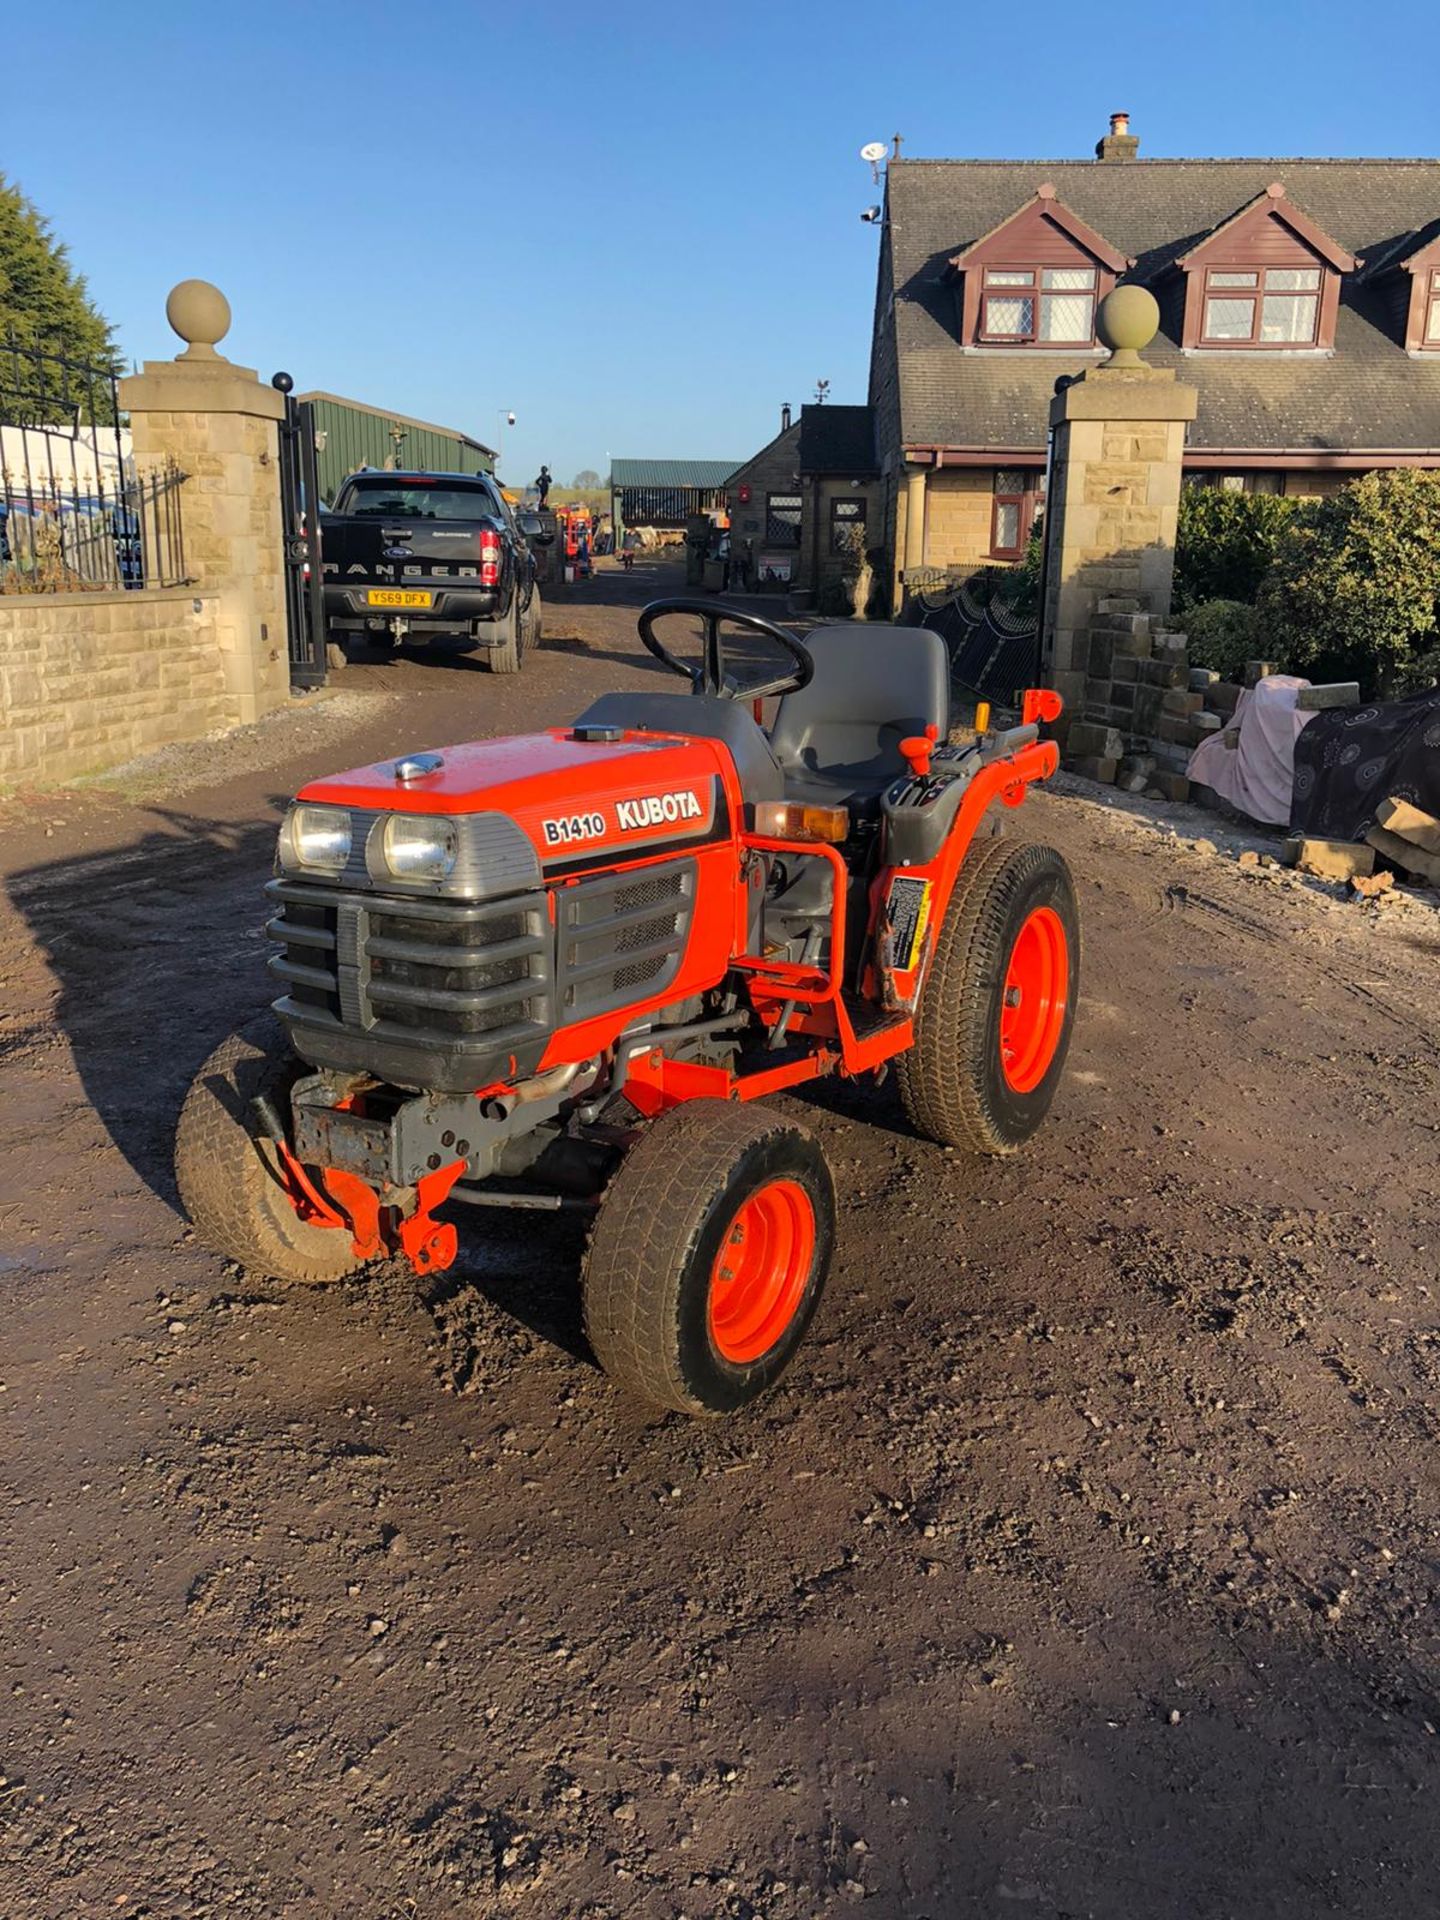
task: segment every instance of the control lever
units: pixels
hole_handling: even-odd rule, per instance
[[[912,776],[918,779],[925,778],[930,773],[932,752],[938,737],[938,728],[935,723],[929,723],[923,735],[903,737],[899,743],[899,751],[908,764]]]

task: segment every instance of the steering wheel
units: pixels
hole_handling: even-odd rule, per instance
[[[691,680],[693,692],[734,699],[756,700],[804,688],[814,676],[814,659],[808,648],[788,631],[752,613],[718,603],[711,599],[677,597],[657,600],[648,604],[639,614],[638,631],[643,644],[651,654],[674,673]],[[778,643],[794,662],[793,671],[768,682],[740,687],[727,678],[720,626],[724,621]],[[655,623],[663,618],[680,613],[696,615],[705,627],[702,663],[692,666],[672,655],[655,634]]]

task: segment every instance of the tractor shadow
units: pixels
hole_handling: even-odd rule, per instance
[[[597,1364],[584,1331],[580,1279],[589,1217],[572,1211],[558,1214],[454,1205],[444,1210],[460,1234],[460,1254],[454,1266],[422,1287],[422,1301],[447,1349],[447,1367],[457,1391],[463,1391],[484,1336],[479,1303],[496,1310],[573,1359],[595,1368]]]
[[[169,1208],[181,1212],[172,1166],[176,1124],[188,1087],[205,1060],[230,1033],[262,1013],[274,995],[267,959],[265,882],[272,871],[275,821],[233,823],[156,807],[149,832],[125,847],[30,867],[10,877],[7,892],[59,987],[54,1013],[85,1096],[135,1175]],[[464,1348],[463,1326],[481,1300],[572,1357],[593,1364],[583,1329],[579,1284],[586,1217],[455,1206],[447,1210],[462,1236],[460,1261],[423,1291],[424,1302],[452,1347]],[[53,1066],[40,1079],[18,1090],[8,1109],[10,1125],[34,1135],[73,1100]],[[286,802],[270,797],[277,814]]]
[[[869,1079],[848,1080],[836,1075],[822,1077],[791,1089],[789,1096],[800,1104],[813,1107],[838,1118],[864,1125],[867,1129],[894,1134],[913,1142],[919,1139],[904,1110],[892,1072],[879,1086]]]
[[[172,1169],[174,1130],[181,1104],[196,1071],[222,1039],[264,1008],[271,996],[266,960],[264,882],[270,877],[281,798],[270,796],[274,817],[239,824],[152,806],[150,830],[128,845],[18,871],[7,882],[8,893],[59,987],[53,1017],[63,1033],[84,1092],[122,1155],[146,1185],[170,1206],[178,1205]],[[44,1096],[68,1105],[66,1090],[48,1078]]]

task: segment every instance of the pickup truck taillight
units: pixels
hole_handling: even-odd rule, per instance
[[[496,587],[500,584],[501,552],[501,536],[493,529],[483,529],[479,535],[479,547],[480,563],[479,578],[481,586]]]

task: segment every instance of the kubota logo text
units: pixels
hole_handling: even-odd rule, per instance
[[[701,818],[703,812],[699,799],[691,789],[659,795],[617,801],[616,806],[617,824],[622,831],[634,831],[656,826]]]

